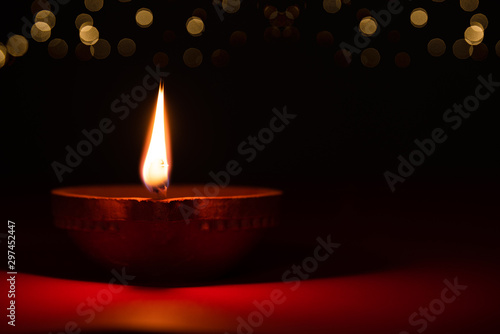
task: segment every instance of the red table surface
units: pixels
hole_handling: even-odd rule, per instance
[[[397,333],[404,331],[416,333],[424,328],[426,333],[480,333],[496,325],[500,315],[498,303],[500,296],[498,285],[500,276],[498,272],[489,271],[487,266],[472,263],[446,264],[432,263],[393,270],[350,276],[305,280],[293,291],[295,284],[280,282],[272,283],[173,288],[157,288],[115,285],[111,287],[107,284],[50,278],[27,274],[18,274],[16,283],[19,291],[16,296],[16,328],[6,326],[5,317],[2,322],[2,332],[25,333],[33,332],[76,333],[75,329],[89,330],[130,330],[160,332],[199,333],[237,333],[239,325],[241,333]],[[444,279],[467,287],[455,299],[451,290],[444,294],[447,300],[453,299],[432,321],[424,321],[423,315],[414,318],[418,325],[411,326],[408,319],[412,313],[419,312],[419,307],[427,307],[436,299],[441,299],[443,290],[446,286]],[[269,304],[271,293],[276,289],[282,293],[276,303]],[[97,302],[95,310],[86,303],[87,298],[100,298],[104,303]],[[265,305],[266,315],[260,317],[256,312],[261,312],[256,304]],[[246,320],[247,326],[241,324],[238,317]]]

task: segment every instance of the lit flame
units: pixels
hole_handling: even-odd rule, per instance
[[[159,88],[156,110],[154,117],[152,129],[150,132],[150,139],[146,141],[146,145],[144,150],[141,170],[141,174],[143,182],[149,191],[156,193],[160,197],[165,198],[169,181],[169,177],[171,165],[168,123],[165,114],[164,89],[162,82]]]

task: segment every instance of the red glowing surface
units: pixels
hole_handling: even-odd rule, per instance
[[[473,263],[462,263],[459,265],[423,265],[377,273],[302,281],[298,284],[278,282],[274,283],[178,288],[150,288],[75,281],[21,274],[17,275],[16,313],[16,328],[6,328],[6,321],[2,322],[2,333],[6,330],[16,333],[40,332],[69,333],[79,328],[83,330],[122,330],[195,332],[200,333],[225,332],[236,333],[242,319],[258,333],[399,333],[404,330],[414,334],[423,327],[423,316],[414,317],[419,325],[410,326],[408,319],[411,314],[419,311],[419,307],[428,307],[432,301],[441,298],[446,279],[452,282],[456,276],[460,285],[468,286],[452,303],[445,303],[445,309],[431,321],[427,321],[425,333],[472,333],[477,327],[494,325],[500,291],[497,286],[499,273]],[[453,295],[449,290],[445,296],[449,300]],[[260,312],[256,303],[263,307]]]

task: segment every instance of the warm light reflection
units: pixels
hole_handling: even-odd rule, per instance
[[[446,49],[446,45],[444,41],[439,38],[435,38],[428,42],[427,48],[429,53],[429,54],[435,57],[437,57],[441,56],[445,53]]]
[[[138,26],[142,28],[146,28],[150,26],[153,22],[153,14],[151,10],[147,8],[140,8],[136,13],[135,19]]]
[[[239,0],[222,0],[222,7],[225,12],[230,13],[235,13],[239,10],[241,5],[241,1]]]
[[[103,0],[85,0],[84,3],[86,8],[90,11],[91,11],[95,12],[100,10],[103,6]]]
[[[5,64],[7,56],[7,50],[5,46],[1,43],[0,44],[0,68],[2,68]]]
[[[122,38],[119,42],[117,46],[118,51],[121,56],[127,57],[131,56],[135,53],[136,49],[136,45],[134,41],[132,39],[126,38]]]
[[[464,37],[467,43],[471,45],[478,45],[483,41],[484,35],[484,31],[482,27],[477,25],[474,25],[469,27],[465,30]]]
[[[471,12],[477,9],[477,8],[479,4],[479,0],[460,0],[460,4],[461,8],[465,11]]]
[[[470,20],[470,25],[472,26],[476,25],[481,27],[485,31],[488,26],[488,18],[483,14],[479,13],[474,15],[473,15]]]
[[[48,45],[48,51],[50,56],[55,59],[60,59],[65,57],[68,51],[68,45],[64,40],[57,38],[52,40],[51,40]]]
[[[201,36],[204,30],[204,23],[201,18],[194,16],[188,19],[186,23],[186,28],[189,34],[195,37],[200,36]]]
[[[83,44],[88,45],[94,45],[99,39],[99,31],[94,26],[88,25],[84,25],[80,30],[80,39]]]
[[[341,8],[342,4],[341,0],[323,0],[323,7],[326,12],[330,13],[334,13],[338,12]]]
[[[148,190],[157,194],[163,198],[165,197],[169,181],[169,175],[171,167],[171,163],[170,146],[167,142],[169,138],[168,123],[165,114],[164,89],[163,84],[160,84],[155,114],[152,129],[150,133],[150,139],[146,142],[145,153],[142,164],[141,171],[141,176],[144,184]]]
[[[466,39],[458,39],[453,45],[453,54],[459,59],[466,59],[470,57],[472,55],[473,51],[473,46],[468,44],[465,40]]]
[[[411,24],[417,28],[421,28],[425,26],[427,23],[428,19],[428,15],[425,9],[421,8],[417,8],[412,11],[410,18]]]
[[[193,68],[197,67],[202,64],[203,59],[203,55],[201,51],[199,49],[195,48],[189,48],[184,52],[183,56],[183,60],[187,67]]]
[[[20,35],[13,35],[11,36],[10,36],[7,42],[7,46],[6,46],[8,53],[15,57],[19,57],[24,55],[27,52],[29,43],[25,37]]]
[[[31,29],[31,35],[34,40],[38,42],[44,42],[48,40],[50,38],[51,34],[51,29],[49,25],[47,23],[39,21],[34,23]]]
[[[361,61],[363,65],[369,68],[371,68],[375,67],[379,64],[380,60],[380,54],[377,49],[373,48],[366,48],[361,54]]]
[[[90,15],[83,13],[81,14],[79,14],[75,20],[75,25],[78,30],[79,30],[85,26],[89,25],[92,26],[93,24],[93,19]]]
[[[48,24],[51,29],[54,28],[56,22],[56,18],[54,14],[51,11],[47,10],[43,10],[39,12],[38,12],[35,17],[35,22],[44,22]]]
[[[111,46],[109,42],[107,40],[103,39],[99,39],[96,43],[90,46],[90,51],[92,56],[97,59],[104,59],[108,57],[111,51]]]
[[[376,20],[372,17],[371,16],[367,16],[362,19],[359,25],[359,28],[363,34],[363,35],[367,36],[371,36],[376,33],[378,25]]]

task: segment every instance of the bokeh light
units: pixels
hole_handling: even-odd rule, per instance
[[[230,13],[235,13],[239,10],[241,5],[241,1],[239,0],[222,0],[222,7],[225,12]]]
[[[495,47],[495,51],[498,57],[500,57],[500,40],[496,43]]]
[[[203,59],[203,55],[201,51],[199,49],[195,48],[189,48],[184,52],[183,56],[183,60],[186,66],[193,68],[197,67],[202,64]]]
[[[316,41],[319,46],[324,47],[332,46],[334,42],[334,38],[330,31],[321,31],[317,34],[316,39]]]
[[[163,52],[157,52],[153,57],[153,63],[157,66],[161,67],[162,68],[168,65],[169,59],[167,54]]]
[[[406,52],[400,52],[396,54],[395,59],[395,65],[399,68],[406,68],[410,65],[411,61],[411,59],[410,55]]]
[[[137,25],[142,28],[146,28],[150,26],[153,22],[153,14],[151,10],[147,8],[141,8],[136,12],[136,16],[135,17]]]
[[[298,18],[300,14],[300,10],[298,6],[294,5],[287,7],[286,12],[285,10],[285,15],[289,18],[294,20]]]
[[[103,6],[103,0],[85,0],[84,3],[86,8],[90,11],[95,12],[100,10]]]
[[[28,44],[29,44],[27,40],[24,36],[14,34],[10,36],[7,42],[7,46],[6,47],[9,54],[15,57],[19,57],[24,55],[27,52],[28,48]]]
[[[247,35],[245,32],[241,31],[235,31],[231,34],[230,39],[230,44],[235,47],[241,47],[245,45],[247,41]]]
[[[481,61],[485,60],[488,56],[489,52],[489,50],[486,44],[482,43],[480,43],[480,44],[473,47],[473,52],[471,56],[471,58],[477,61]]]
[[[0,68],[2,68],[5,64],[7,60],[7,50],[5,46],[1,43],[0,44]]]
[[[331,13],[337,13],[341,8],[342,4],[341,0],[323,0],[323,7],[326,12]]]
[[[93,19],[89,14],[81,13],[83,14],[79,14],[75,20],[75,25],[78,30],[79,30],[85,26],[88,25],[92,26],[93,24]]]
[[[473,15],[470,20],[470,25],[472,26],[477,25],[481,27],[485,31],[488,26],[488,22],[489,24],[487,17],[483,14],[479,13],[474,15]]]
[[[131,56],[135,53],[136,49],[136,45],[135,43],[132,39],[128,38],[124,38],[119,41],[119,42],[117,46],[118,52],[121,56],[127,57]]]
[[[484,37],[484,31],[480,26],[474,25],[467,28],[464,33],[464,37],[465,41],[471,45],[478,45],[483,41]]]
[[[473,46],[469,44],[464,40],[466,39],[458,39],[453,45],[453,54],[459,59],[466,59],[470,57],[472,55],[473,51]]]
[[[200,36],[201,36],[204,30],[205,29],[203,20],[199,17],[193,16],[188,19],[186,23],[186,28],[189,34],[195,37]]]
[[[363,18],[360,22],[359,27],[360,31],[366,36],[371,36],[376,33],[378,26],[377,22],[373,17],[369,16]]]
[[[411,12],[410,19],[411,23],[414,27],[421,28],[425,26],[427,24],[428,20],[428,15],[425,9],[421,8],[416,8]]]
[[[460,0],[460,4],[461,8],[465,11],[471,12],[477,9],[477,8],[479,4],[479,0]]]
[[[50,27],[47,23],[43,22],[35,22],[32,26],[31,31],[31,35],[34,40],[38,42],[43,42],[47,41],[50,37],[51,33],[51,29]]]
[[[90,46],[86,45],[82,43],[80,43],[76,46],[75,50],[75,54],[78,59],[82,61],[87,61],[91,59],[92,57],[91,51],[90,50]]]
[[[445,53],[446,49],[446,45],[444,41],[442,39],[438,38],[433,38],[435,39],[430,40],[427,46],[427,49],[430,55],[436,57],[442,56]]]
[[[229,54],[226,50],[220,49],[216,49],[213,53],[211,57],[212,64],[217,67],[224,67],[228,65],[230,58]]]
[[[55,59],[60,59],[65,57],[68,51],[68,45],[63,39],[57,38],[52,40],[51,40],[48,45],[48,52],[51,57]]]
[[[39,12],[38,12],[35,17],[35,22],[42,22],[47,23],[51,30],[54,27],[56,23],[56,18],[54,14],[51,11],[47,10],[43,10]]]
[[[379,64],[380,60],[380,54],[377,49],[373,48],[366,48],[361,54],[361,61],[363,65],[369,68],[371,68],[375,67]]]
[[[89,46],[95,44],[99,39],[99,32],[96,27],[89,25],[85,25],[87,26],[83,26],[80,30],[80,39],[82,43]]]
[[[97,59],[104,59],[108,57],[110,53],[111,49],[111,45],[110,44],[107,40],[103,39],[99,39],[95,44],[91,45],[90,50],[92,56]]]
[[[278,14],[277,8],[275,6],[267,5],[264,9],[264,15],[267,19],[271,20],[276,18]]]

